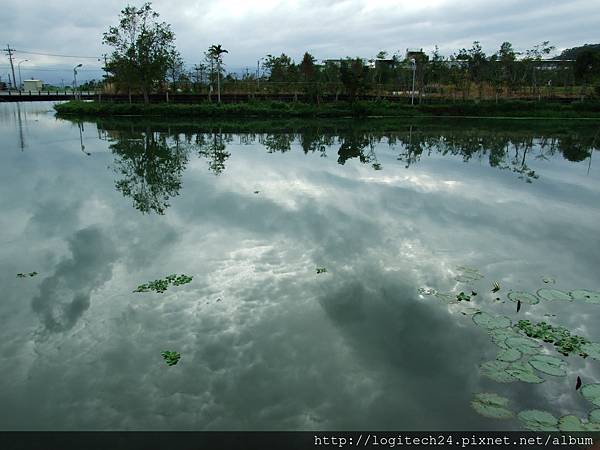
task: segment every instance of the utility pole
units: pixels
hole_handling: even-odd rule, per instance
[[[7,52],[8,57],[9,57],[12,74],[12,76],[13,84],[14,84],[16,79],[15,74],[13,62],[13,55],[14,49],[11,49],[9,44],[7,44],[7,48],[3,50],[6,52]]]

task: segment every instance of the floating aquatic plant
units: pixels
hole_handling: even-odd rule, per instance
[[[455,278],[456,281],[463,282],[469,282],[476,281],[481,279],[485,276],[479,272],[478,269],[465,266],[458,266],[456,269],[460,272]]]
[[[38,272],[33,271],[35,272],[25,273],[19,273],[17,274],[17,278],[22,278],[33,277],[39,274],[38,273]]]
[[[557,289],[547,288],[542,288],[537,291],[537,295],[541,298],[545,300],[552,301],[571,301],[574,299],[565,292]]]
[[[324,267],[317,267],[316,269],[316,273],[318,274],[327,273],[327,269]]]
[[[485,376],[497,382],[502,383],[508,383],[516,381],[515,377],[505,371],[511,366],[508,362],[495,360],[482,363],[479,367],[480,373]]]
[[[589,356],[589,357],[593,359],[600,360],[600,343],[593,342],[589,342],[582,345],[581,344],[581,348],[582,352]]]
[[[560,418],[558,426],[561,431],[568,431],[572,432],[581,431],[600,431],[600,423],[596,423],[592,421],[586,422],[583,421],[578,417],[574,415],[567,415]]]
[[[432,288],[428,288],[420,287],[418,290],[419,294],[428,295],[433,295],[437,294],[437,290]]]
[[[596,304],[600,304],[600,292],[592,291],[583,289],[579,289],[570,292],[569,295],[573,300],[579,301],[583,301],[587,303]]]
[[[520,336],[515,336],[513,337],[509,337],[504,341],[508,348],[511,348],[520,351],[521,353],[531,355],[539,353],[541,345],[537,342],[535,340]]]
[[[548,412],[539,410],[525,410],[518,413],[518,418],[527,429],[534,431],[559,431],[558,426],[558,419]]]
[[[506,407],[509,401],[507,398],[498,395],[494,393],[477,393],[471,403],[471,405],[476,412],[486,417],[497,419],[508,419],[513,417],[514,413],[508,409]]]
[[[514,362],[518,360],[522,357],[522,353],[518,350],[516,349],[508,348],[508,349],[500,351],[497,356],[497,360],[501,361],[510,362]]]
[[[521,381],[528,383],[539,384],[544,382],[545,380],[537,376],[534,372],[532,366],[527,363],[513,363],[505,370],[508,374]]]
[[[599,423],[600,425],[600,409],[593,409],[589,414],[588,418],[589,422]]]
[[[512,291],[507,294],[508,299],[514,302],[520,302],[524,304],[536,304],[540,301],[538,297],[532,294],[526,292],[516,291]]]
[[[456,298],[459,302],[462,301],[470,301],[471,297],[463,292],[460,292],[456,297]]]
[[[145,292],[154,291],[158,293],[163,293],[167,290],[170,285],[177,286],[190,283],[194,277],[183,274],[179,275],[172,274],[163,279],[155,280],[146,284],[139,285],[133,292]]]
[[[556,376],[566,376],[566,363],[561,359],[553,356],[547,355],[536,355],[529,359],[529,364],[539,371],[549,375]]]
[[[563,327],[555,327],[544,322],[533,324],[528,320],[521,320],[517,323],[516,327],[522,330],[527,336],[538,339],[554,344],[558,352],[566,356],[573,352],[578,354],[583,357],[587,357],[588,355],[583,348],[584,345],[590,343],[587,339],[576,335],[571,335],[570,331]]]
[[[500,289],[500,284],[496,281],[494,281],[492,285],[492,290],[490,290],[494,293],[498,292],[501,288]]]
[[[582,396],[595,405],[600,407],[600,383],[596,383],[592,384],[588,384],[583,386],[580,390]]]
[[[176,365],[179,361],[181,357],[180,353],[179,353],[175,351],[164,351],[160,354],[164,359],[167,365],[171,366]]]
[[[511,321],[508,317],[504,316],[494,316],[482,311],[473,316],[473,322],[480,327],[490,329],[488,330],[499,328],[506,328],[511,326]]]
[[[548,276],[544,276],[543,278],[542,276],[542,281],[547,284],[553,284],[555,283],[555,279],[552,277]]]

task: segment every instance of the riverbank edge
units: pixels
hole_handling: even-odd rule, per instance
[[[145,105],[140,103],[114,103],[91,101],[70,101],[53,105],[58,115],[102,116],[144,116],[194,117],[277,118],[378,118],[445,117],[542,119],[583,119],[600,120],[600,102],[590,102],[565,104],[548,102],[520,101],[503,101],[498,103],[491,101],[456,103],[411,105],[382,101],[370,101],[323,103],[319,105],[298,102],[256,101],[222,104],[204,102],[195,104],[184,104],[162,103]]]

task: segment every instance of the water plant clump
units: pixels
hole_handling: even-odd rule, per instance
[[[146,284],[139,285],[133,292],[148,292],[153,291],[159,293],[163,293],[167,290],[170,285],[178,286],[192,282],[193,277],[184,274],[180,275],[173,274],[168,276],[163,279],[154,280]]]
[[[181,357],[180,353],[179,353],[175,351],[164,351],[160,354],[164,359],[167,365],[170,366],[176,365],[179,361]]]
[[[17,278],[22,278],[33,277],[39,274],[38,273],[38,272],[33,271],[35,272],[25,273],[19,273],[17,274]]]
[[[460,292],[456,297],[456,298],[459,302],[462,301],[469,301],[471,300],[471,296],[468,295],[463,292]]]
[[[317,267],[316,269],[316,273],[319,274],[327,273],[327,269],[324,267]]]
[[[571,335],[570,331],[563,327],[555,327],[544,322],[533,324],[528,320],[521,320],[515,325],[529,337],[539,339],[545,342],[554,344],[558,352],[566,356],[572,353],[576,353],[583,357],[588,356],[583,347],[591,342],[583,337],[575,335]]]

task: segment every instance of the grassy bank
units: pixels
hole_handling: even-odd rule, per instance
[[[455,116],[478,117],[591,118],[600,118],[600,102],[594,102],[563,104],[548,102],[507,101],[499,102],[480,102],[411,105],[394,103],[385,101],[362,101],[351,103],[339,102],[316,105],[297,102],[277,102],[273,101],[249,102],[230,104],[205,103],[191,104],[179,104],[165,103],[144,105],[139,103],[121,103],[69,101],[65,103],[58,104],[54,107],[60,115],[100,116],[155,116],[178,117],[251,117],[298,118],[373,117],[377,116],[394,117],[406,117]]]

